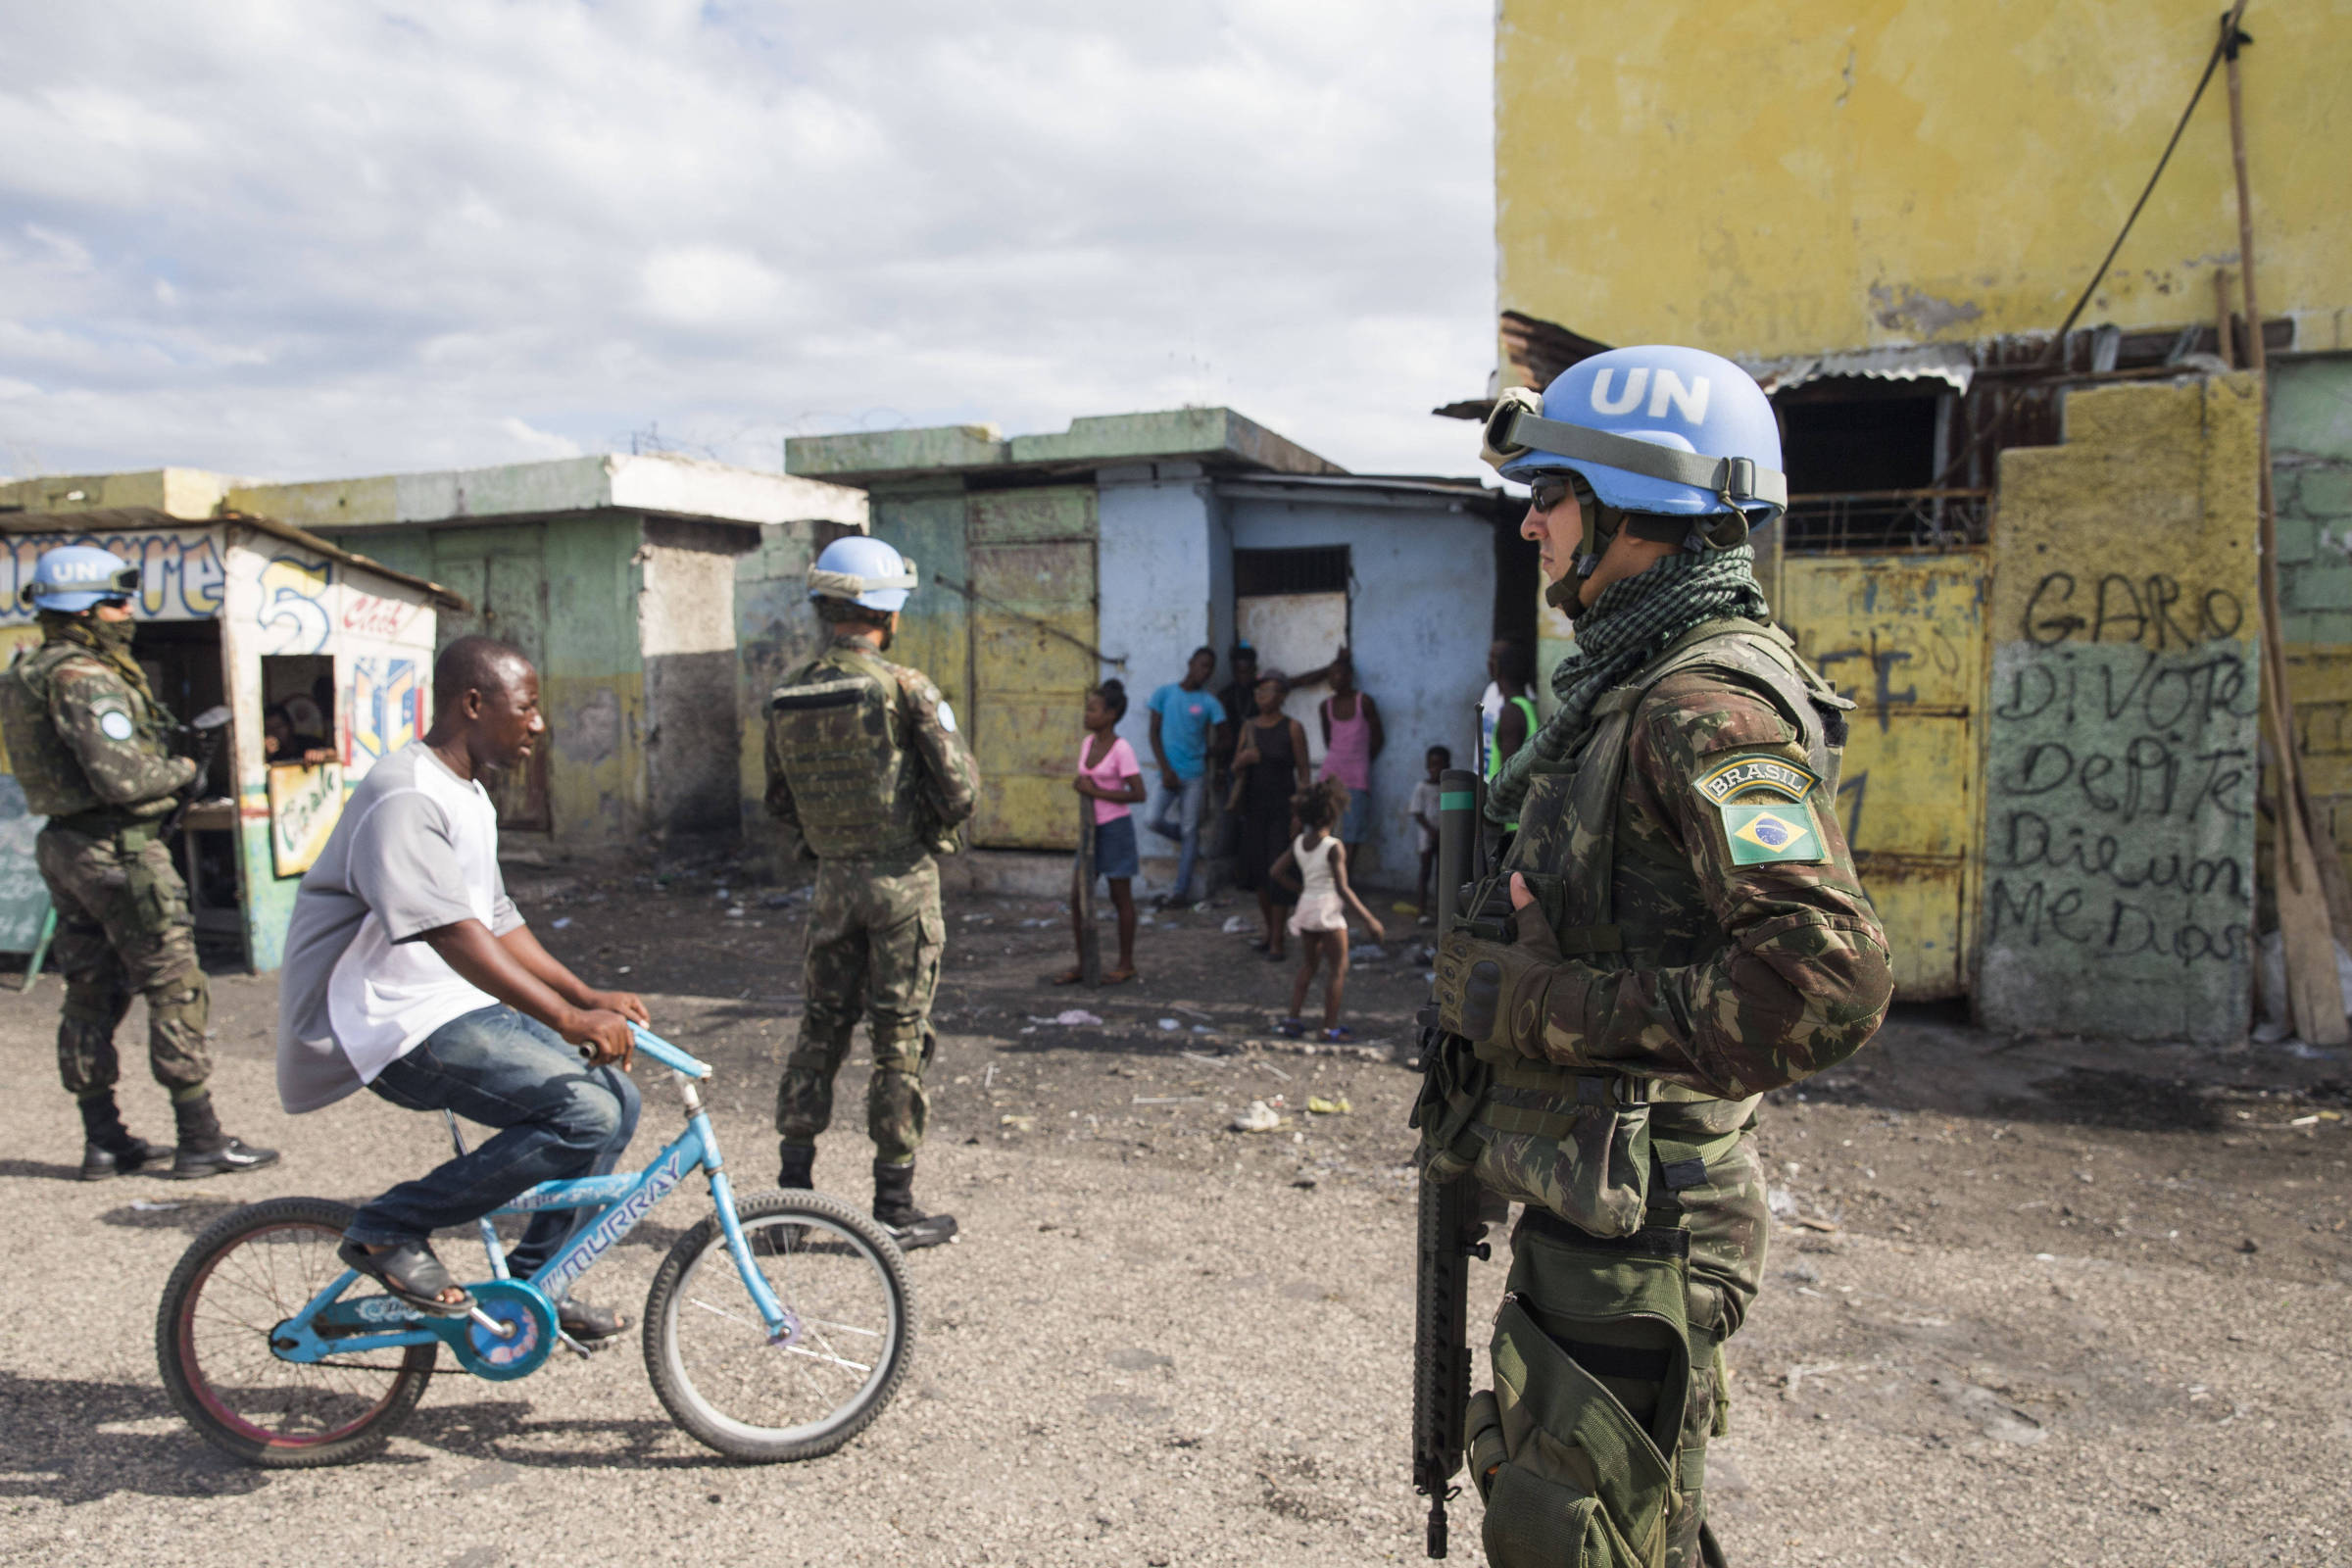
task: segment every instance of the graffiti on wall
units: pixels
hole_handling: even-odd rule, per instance
[[[400,600],[364,593],[346,586],[340,625],[345,632],[380,641],[394,641],[418,612],[418,606]]]
[[[332,584],[333,564],[328,561],[282,551],[269,559],[259,575],[260,596],[255,622],[263,634],[261,652],[266,655],[315,655],[325,651],[331,627],[325,600]]]
[[[2146,962],[2175,969],[2246,962],[2251,937],[2258,688],[2251,648],[2237,638],[2249,618],[2235,591],[2110,574],[2090,583],[2054,571],[2038,581],[2010,641],[1996,654],[1992,711],[1997,734],[1988,778],[1986,930],[1987,945],[2075,951],[2101,964]]]
[[[351,679],[342,703],[346,718],[344,754],[346,786],[355,786],[376,762],[419,736],[424,730],[425,681],[422,664],[412,659],[361,655],[350,661]]]
[[[20,602],[20,591],[32,577],[40,555],[66,545],[95,546],[109,550],[140,569],[142,583],[133,608],[140,618],[173,620],[210,618],[221,610],[226,568],[215,534],[208,530],[95,534],[19,535],[6,539],[5,582],[0,584],[0,623],[31,621],[37,612]]]

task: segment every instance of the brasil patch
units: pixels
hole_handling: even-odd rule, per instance
[[[1818,824],[1808,803],[1800,802],[1728,803],[1719,806],[1735,864],[1743,865],[1777,861],[1797,863],[1818,862],[1827,858]]]
[[[1809,768],[1777,757],[1748,756],[1722,763],[1699,775],[1696,781],[1699,791],[1719,807],[1737,798],[1759,793],[1793,803],[1803,801],[1821,781]]]

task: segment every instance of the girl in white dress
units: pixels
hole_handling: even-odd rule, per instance
[[[1300,964],[1296,976],[1289,1016],[1277,1027],[1283,1035],[1297,1039],[1307,1032],[1301,1014],[1316,968],[1326,960],[1331,968],[1325,986],[1322,1040],[1348,1042],[1356,1036],[1339,1023],[1348,967],[1348,912],[1351,909],[1376,941],[1385,937],[1385,928],[1356,896],[1348,883],[1346,847],[1331,832],[1346,810],[1348,795],[1346,785],[1335,779],[1324,779],[1296,796],[1292,805],[1301,830],[1271,868],[1273,878],[1300,893],[1286,929],[1299,941]]]

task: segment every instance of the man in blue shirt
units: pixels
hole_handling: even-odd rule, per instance
[[[1159,901],[1164,905],[1192,901],[1192,880],[1199,854],[1201,819],[1208,792],[1207,760],[1212,743],[1223,744],[1227,715],[1217,698],[1206,689],[1216,667],[1213,650],[1203,646],[1192,654],[1184,680],[1159,686],[1149,700],[1151,745],[1159,769],[1162,790],[1154,816],[1148,824],[1154,832],[1181,845],[1174,886]]]

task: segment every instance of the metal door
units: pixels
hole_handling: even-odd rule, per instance
[[[970,580],[962,585],[969,608],[971,702],[967,719],[983,784],[971,841],[982,848],[1074,849],[1077,825],[1070,787],[1086,691],[1098,675],[1097,506],[1091,485],[978,492],[967,497],[966,548]]]
[[[1981,709],[1985,663],[1984,617],[1989,556],[1982,549],[1931,556],[1788,556],[1778,611],[1807,659],[1858,706],[1851,718],[1838,800],[1839,814],[1863,879],[1887,932],[1898,997],[1914,1000],[1965,995],[1973,967],[1981,866]]]

